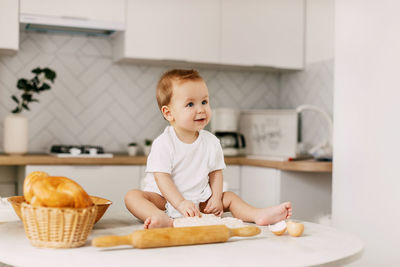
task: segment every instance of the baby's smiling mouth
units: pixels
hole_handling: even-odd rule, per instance
[[[205,118],[201,118],[199,119],[195,119],[196,122],[201,122],[205,121]]]

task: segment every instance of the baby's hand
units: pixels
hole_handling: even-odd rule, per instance
[[[192,217],[196,216],[201,217],[201,216],[200,212],[198,208],[192,201],[188,200],[183,200],[179,205],[177,208],[181,214],[185,217]]]
[[[206,206],[204,209],[204,213],[211,214],[213,214],[217,216],[221,216],[223,213],[223,207],[222,200],[218,198],[216,198],[212,196],[208,201]]]

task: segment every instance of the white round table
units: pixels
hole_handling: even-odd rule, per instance
[[[91,240],[96,237],[106,235],[125,235],[144,227],[136,220],[118,220],[105,218],[98,222],[91,233],[85,246],[79,248],[65,249],[52,249],[38,248],[31,246],[25,235],[22,222],[16,221],[0,222],[0,262],[17,266],[55,266],[59,267],[97,266],[203,266],[299,266],[343,264],[355,260],[361,253],[363,246],[359,239],[352,235],[326,226],[312,223],[304,222],[305,228],[303,236],[296,238],[288,235],[276,236],[269,231],[267,227],[261,227],[262,232],[259,236],[245,238],[233,237],[228,242],[222,243],[188,246],[148,249],[137,249],[130,246],[123,246],[108,248],[97,248],[90,245]]]

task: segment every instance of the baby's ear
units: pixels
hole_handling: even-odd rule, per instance
[[[167,121],[172,122],[173,118],[169,107],[165,105],[161,107],[161,111],[164,117]]]

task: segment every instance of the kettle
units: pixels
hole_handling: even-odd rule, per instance
[[[240,154],[241,150],[242,149],[246,146],[245,141],[245,139],[243,135],[237,132],[215,132],[215,135],[220,141],[223,152],[225,156],[235,156]]]

